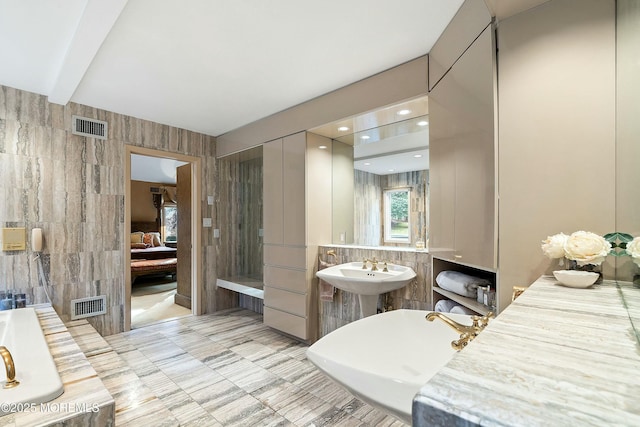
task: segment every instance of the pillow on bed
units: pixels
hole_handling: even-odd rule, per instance
[[[160,237],[160,233],[158,232],[147,232],[149,233],[144,233],[142,242],[150,246],[151,247],[161,246]]]
[[[131,243],[131,249],[146,249],[148,246],[144,243]]]
[[[143,237],[144,233],[142,232],[132,232],[130,237],[131,243],[143,243]]]

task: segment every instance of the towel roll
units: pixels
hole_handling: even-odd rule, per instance
[[[456,271],[446,271],[441,271],[436,278],[436,282],[441,288],[466,297],[475,298],[477,297],[477,286],[486,286],[492,283],[488,280],[469,275]]]
[[[451,311],[451,310],[456,304],[454,301],[446,299],[442,299],[442,300],[437,301],[434,307],[434,311],[439,312],[447,313]]]
[[[463,306],[459,305],[455,305],[455,306],[451,308],[450,313],[461,314],[472,315],[476,315],[477,313]]]

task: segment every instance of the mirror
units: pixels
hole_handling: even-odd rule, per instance
[[[638,164],[640,157],[640,144],[637,139],[640,134],[640,71],[640,4],[635,0],[617,0],[616,5],[616,75],[616,218],[616,229],[640,237],[640,190],[638,186],[640,179],[640,168]],[[618,290],[634,327],[632,332],[640,346],[640,286],[621,282],[640,281],[639,273],[640,267],[631,261],[630,257],[625,256],[616,258],[616,277],[618,281]]]
[[[332,244],[351,244],[361,246],[391,246],[424,248],[428,231],[427,227],[429,166],[428,105],[425,96],[350,118],[320,126],[309,131],[332,139],[333,223]],[[385,195],[404,190],[405,197],[391,202]]]

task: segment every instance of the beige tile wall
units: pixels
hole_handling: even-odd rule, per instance
[[[44,268],[55,309],[64,321],[69,317],[71,299],[107,294],[108,313],[104,315],[90,318],[91,324],[103,335],[122,332],[124,324],[124,275],[127,270],[123,264],[128,242],[123,241],[124,224],[125,164],[125,144],[184,154],[202,158],[202,217],[216,216],[204,200],[216,192],[215,138],[206,135],[73,103],[64,106],[48,103],[45,96],[0,86],[0,226],[26,227],[28,232],[35,227],[42,227],[45,239]],[[46,302],[46,297],[38,284],[37,267],[29,246],[28,251],[0,252],[0,290],[7,289],[21,290],[27,293],[30,302]],[[204,229],[202,238],[205,311],[215,311],[215,250],[210,229]],[[72,114],[108,121],[110,138],[104,141],[70,134]]]

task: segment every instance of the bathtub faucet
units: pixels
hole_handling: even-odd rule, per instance
[[[0,355],[3,359],[6,371],[6,381],[3,387],[6,389],[15,387],[21,384],[15,378],[15,365],[11,354],[8,349],[4,346],[0,346]]]
[[[455,350],[459,351],[463,348],[479,334],[487,325],[489,321],[489,318],[494,316],[492,312],[487,313],[485,316],[472,316],[472,325],[464,325],[457,322],[439,312],[430,312],[426,317],[426,321],[432,321],[437,318],[441,320],[460,334],[460,339],[452,341],[451,345]]]

